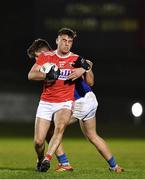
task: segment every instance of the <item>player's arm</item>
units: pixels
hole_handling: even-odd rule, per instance
[[[93,86],[94,84],[94,75],[92,69],[93,63],[91,61],[87,60],[86,59],[87,62],[90,66],[91,67],[90,70],[86,71],[85,71],[84,75],[84,79],[87,83],[89,86]]]
[[[68,79],[71,79],[73,81],[78,78],[83,76],[83,75],[85,72],[90,70],[91,68],[90,63],[88,63],[86,59],[85,59],[80,56],[78,56],[78,57],[72,64],[72,65],[75,69],[73,71],[68,77]]]
[[[72,73],[68,76],[68,79],[71,79],[73,81],[80,77],[82,77],[86,70],[85,69],[80,67],[81,68],[75,68]]]
[[[90,71],[85,73],[84,75],[84,79],[87,83],[89,86],[93,86],[94,84],[94,75],[91,69]]]
[[[80,77],[83,77],[84,79],[88,84],[88,85],[93,86],[94,84],[94,75],[91,69],[92,69],[92,67],[93,63],[91,61],[87,60],[86,59],[87,64],[89,64],[89,66],[87,65],[89,68],[90,66],[89,70],[84,69],[84,67],[76,68],[74,69],[73,73],[70,74],[68,78],[72,80],[73,81]]]
[[[28,79],[31,80],[44,80],[46,78],[46,74],[41,72],[40,71],[41,66],[35,63],[32,67],[28,74]]]
[[[53,82],[58,79],[58,78],[60,74],[60,70],[57,66],[56,64],[47,62],[48,63],[44,63],[41,67],[41,65],[35,63],[31,69],[28,75],[28,79],[31,80],[44,80],[46,79],[49,83]]]

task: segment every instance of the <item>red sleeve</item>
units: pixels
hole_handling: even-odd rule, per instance
[[[36,65],[37,64],[41,66],[45,63],[48,62],[49,62],[49,57],[43,54],[42,54],[40,55],[39,55],[36,61]]]

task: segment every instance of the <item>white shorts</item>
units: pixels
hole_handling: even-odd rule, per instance
[[[51,103],[43,101],[40,101],[37,109],[36,116],[37,117],[42,118],[47,120],[52,121],[52,116],[53,118],[54,113],[62,109],[67,109],[71,110],[72,109],[73,101],[69,101],[58,103]]]
[[[74,103],[73,116],[76,118],[80,120],[87,120],[91,118],[95,117],[98,104],[95,94],[92,92],[87,92],[85,96],[75,101]]]

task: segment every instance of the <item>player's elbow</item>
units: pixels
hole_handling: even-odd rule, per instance
[[[94,84],[94,80],[89,82],[88,81],[89,86],[93,86]]]
[[[28,75],[28,80],[34,80],[33,73],[29,72]]]
[[[86,81],[89,86],[93,86],[94,84],[94,78],[87,78]]]

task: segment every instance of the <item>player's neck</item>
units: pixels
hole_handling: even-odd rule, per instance
[[[69,51],[68,53],[64,54],[58,50],[56,50],[56,55],[61,58],[66,58],[70,56],[71,52]]]

